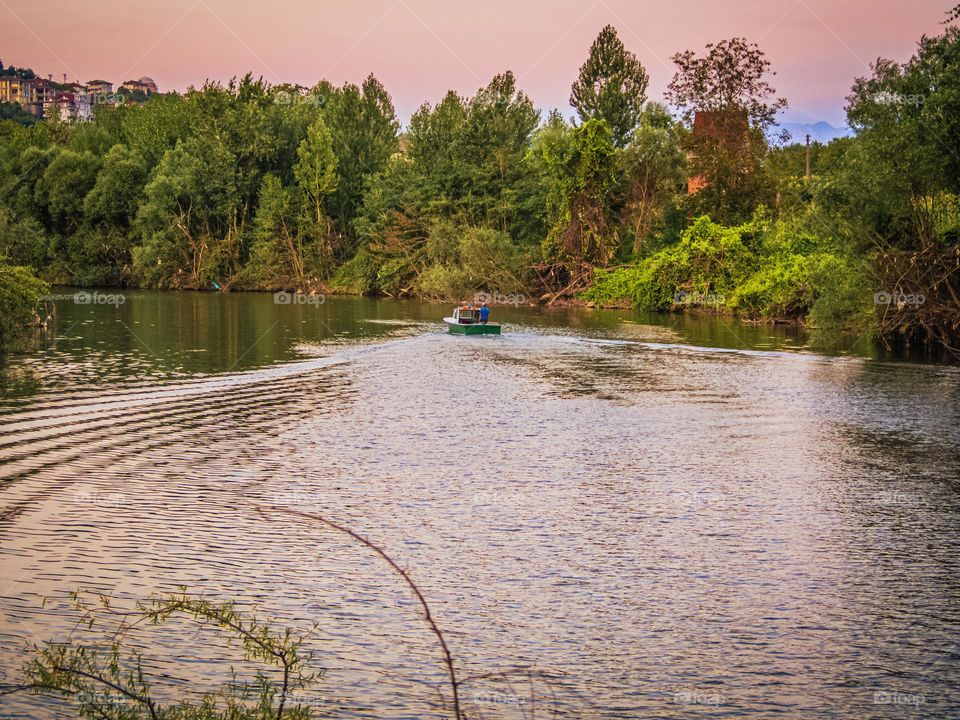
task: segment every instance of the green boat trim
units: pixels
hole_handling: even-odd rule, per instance
[[[454,322],[452,318],[444,318],[444,322],[447,324],[449,334],[464,335],[501,335],[501,327],[499,324],[491,323],[484,324],[480,323],[467,324]]]

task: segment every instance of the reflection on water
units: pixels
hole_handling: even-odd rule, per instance
[[[803,338],[786,330],[705,319],[661,319],[620,311],[500,309],[505,335],[465,339],[441,334],[439,305],[333,298],[318,306],[276,306],[268,296],[132,293],[120,307],[64,307],[49,347],[8,361],[0,373],[5,395],[0,450],[0,682],[16,680],[25,642],[74,634],[68,594],[77,588],[132,599],[185,585],[208,596],[233,598],[305,631],[319,623],[308,643],[326,676],[308,701],[325,718],[450,718],[442,659],[408,592],[371,552],[310,522],[255,510],[258,504],[288,506],[329,516],[382,544],[421,584],[456,655],[468,714],[473,718],[949,717],[959,713],[960,562],[956,554],[960,484],[960,376],[957,369],[812,354]],[[152,670],[171,694],[220,682],[238,661],[237,650],[187,623],[136,635]],[[70,717],[67,707],[22,697],[0,703],[1,717]]]

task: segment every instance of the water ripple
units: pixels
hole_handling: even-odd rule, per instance
[[[93,638],[73,627],[69,591],[112,593],[120,603],[184,586],[212,597],[235,599],[302,631],[319,624],[307,644],[326,675],[313,699],[324,717],[393,719],[450,717],[441,655],[406,589],[369,550],[302,518],[257,512],[256,505],[278,505],[323,514],[381,543],[422,586],[457,658],[470,718],[902,717],[904,709],[881,693],[923,696],[922,712],[942,718],[958,710],[956,638],[960,624],[960,561],[955,551],[960,503],[960,376],[950,369],[766,351],[719,352],[686,344],[563,335],[557,328],[475,339],[445,336],[434,324],[386,341],[315,346],[315,356],[213,375],[140,377],[96,387],[84,382],[6,404],[0,448],[0,665],[7,679],[16,679],[25,641]],[[185,622],[135,635],[168,698],[223,682],[231,665],[246,668],[235,648]],[[69,718],[69,707],[19,697],[0,708],[0,717]]]

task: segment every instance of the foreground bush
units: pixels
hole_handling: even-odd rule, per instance
[[[105,636],[110,638],[102,644],[52,643],[33,648],[33,656],[24,667],[27,683],[1,691],[0,695],[25,692],[67,700],[75,705],[78,716],[108,720],[132,720],[140,717],[155,720],[308,720],[314,716],[310,695],[303,690],[323,674],[308,672],[308,657],[301,653],[303,638],[295,636],[288,630],[276,631],[252,615],[239,612],[232,603],[218,603],[180,593],[138,602],[132,612],[122,612],[112,607],[110,600],[102,596],[94,606],[77,599],[76,609],[83,613],[80,625],[90,627],[105,625]],[[245,660],[258,662],[274,670],[274,680],[260,670],[249,680],[234,678],[220,689],[200,693],[195,700],[181,700],[165,703],[157,699],[153,682],[148,678],[140,655],[130,648],[130,632],[141,624],[164,625],[176,617],[189,619],[202,627],[210,627],[239,644]]]
[[[26,328],[37,323],[40,319],[36,312],[43,295],[48,292],[48,286],[34,275],[30,268],[8,264],[4,258],[0,256],[0,352],[7,351],[16,345],[26,333]]]

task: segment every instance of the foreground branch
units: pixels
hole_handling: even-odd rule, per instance
[[[262,513],[267,510],[301,518],[314,520],[323,524],[330,528],[347,535],[374,551],[389,564],[392,569],[402,578],[415,595],[422,607],[427,622],[440,643],[449,675],[456,720],[463,720],[464,717],[460,706],[459,689],[460,684],[457,678],[452,656],[443,634],[433,617],[430,607],[423,594],[407,572],[380,547],[365,537],[354,531],[322,516],[282,507],[272,505],[267,507],[257,506],[257,510]]]

